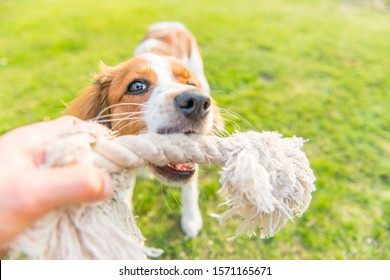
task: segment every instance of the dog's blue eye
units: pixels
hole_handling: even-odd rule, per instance
[[[149,89],[149,85],[146,82],[142,81],[134,81],[130,83],[127,88],[127,93],[132,94],[141,94],[145,92]]]

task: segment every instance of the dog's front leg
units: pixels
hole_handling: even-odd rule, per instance
[[[199,192],[198,185],[198,172],[197,170],[192,179],[185,185],[183,187],[181,194],[182,209],[181,224],[182,229],[187,236],[191,238],[196,237],[201,229],[203,223],[201,214],[198,203]]]

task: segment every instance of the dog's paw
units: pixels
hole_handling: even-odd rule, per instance
[[[181,226],[183,231],[186,235],[188,238],[192,238],[196,237],[202,228],[203,224],[202,218],[199,210],[195,211],[193,211],[190,213],[183,214],[181,218]]]

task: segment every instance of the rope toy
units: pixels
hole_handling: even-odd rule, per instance
[[[192,162],[200,164],[210,164],[222,166],[219,194],[225,198],[226,211],[221,216],[214,215],[221,223],[233,217],[237,217],[242,221],[233,238],[244,232],[251,236],[260,230],[260,238],[271,237],[285,225],[287,221],[303,214],[309,205],[311,198],[311,192],[315,190],[314,182],[315,178],[306,155],[301,150],[305,140],[297,137],[283,138],[279,133],[269,132],[258,133],[256,132],[236,133],[226,138],[210,136],[175,134],[163,135],[150,133],[115,137],[114,133],[97,123],[87,123],[76,127],[62,135],[47,148],[44,168],[63,166],[78,162],[92,164],[105,169],[112,175],[114,182],[114,192],[110,198],[98,203],[73,205],[56,209],[36,222],[9,245],[11,258],[17,257],[22,253],[33,259],[143,259],[160,255],[163,251],[144,246],[145,239],[141,234],[126,200],[125,191],[135,183],[133,171],[150,163],[161,166],[170,163]]]

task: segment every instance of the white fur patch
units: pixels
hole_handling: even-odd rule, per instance
[[[149,27],[149,31],[153,31],[158,29],[163,30],[168,30],[174,28],[176,28],[182,30],[187,30],[187,29],[182,23],[178,22],[159,22],[154,24]]]
[[[183,117],[177,110],[174,104],[174,96],[187,90],[194,90],[194,86],[179,83],[173,76],[172,66],[168,57],[149,53],[143,55],[143,56],[157,76],[157,84],[154,88],[147,102],[144,113],[144,117],[148,132],[158,132],[160,129],[168,127],[175,127],[184,125],[183,122]],[[203,126],[203,130],[208,131],[212,126],[212,122],[213,116],[211,110],[208,116],[204,121]]]
[[[154,49],[158,48],[164,43],[157,39],[150,38],[140,43],[136,48],[134,52],[135,57],[137,55],[138,55],[149,52]]]
[[[183,91],[189,86],[177,83],[174,79],[170,62],[167,57],[148,53],[148,54],[143,55],[157,76],[157,83],[147,103],[147,106],[145,110],[145,121],[149,132],[157,132],[158,129],[172,122],[177,118],[175,115],[176,113],[173,105],[171,96],[174,92]]]
[[[159,85],[164,84],[170,84],[174,83],[174,81],[172,75],[172,69],[171,65],[166,57],[149,53],[144,55],[145,58],[150,65],[153,70],[157,75]]]

